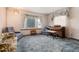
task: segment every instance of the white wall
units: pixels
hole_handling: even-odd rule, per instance
[[[75,7],[70,10],[70,15],[68,25],[68,37],[79,39],[79,7]]]
[[[7,27],[14,27],[15,31],[20,31],[20,29],[22,25],[20,24],[22,24],[21,21],[22,20],[21,11],[16,9],[10,8],[8,8],[7,11]]]
[[[2,28],[6,27],[6,8],[0,7],[0,34],[2,30]]]

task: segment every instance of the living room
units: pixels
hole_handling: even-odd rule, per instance
[[[76,52],[74,51],[79,51],[78,44],[77,45],[74,43],[78,43],[79,41],[78,42],[79,36],[79,27],[78,29],[79,23],[78,24],[79,19],[78,12],[79,12],[79,8],[77,7],[25,7],[21,8],[17,7],[0,7],[0,34],[2,35],[4,33],[13,33],[18,34],[20,35],[15,35],[16,39],[15,41],[17,42],[16,47],[16,52],[40,52],[38,51],[43,52],[66,52],[71,51]],[[74,45],[74,47],[71,46]],[[62,31],[61,29],[62,27]],[[52,46],[53,45],[55,46]]]

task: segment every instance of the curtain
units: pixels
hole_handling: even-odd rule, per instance
[[[23,27],[26,28],[27,26],[27,18],[25,18]]]
[[[54,25],[58,25],[65,26],[67,25],[67,16],[65,15],[63,16],[59,16],[55,17],[53,21],[54,23]]]

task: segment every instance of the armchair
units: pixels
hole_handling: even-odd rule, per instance
[[[18,40],[23,37],[23,34],[20,32],[15,32],[14,28],[12,27],[7,27],[3,29],[3,34],[5,32],[14,33],[15,33],[15,34],[17,38],[17,40]]]
[[[23,34],[20,32],[15,32],[14,28],[12,27],[8,27],[8,32],[14,32],[18,40],[19,39],[23,37]]]

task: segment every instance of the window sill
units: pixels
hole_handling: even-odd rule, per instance
[[[43,28],[21,28],[21,30],[29,30],[34,29],[41,30]]]

